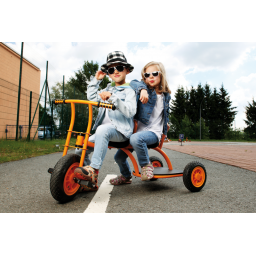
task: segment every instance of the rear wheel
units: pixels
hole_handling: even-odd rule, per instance
[[[149,159],[152,164],[154,168],[157,167],[163,167],[163,163],[160,158],[153,156],[151,157],[149,157]],[[158,179],[157,178],[154,178],[150,179],[150,181],[154,181]]]
[[[192,192],[197,192],[201,190],[204,186],[206,182],[207,177],[206,170],[203,164],[202,164],[199,162],[196,161],[188,163],[184,169],[183,176],[183,181],[186,188]]]
[[[79,189],[80,185],[74,182],[74,170],[78,167],[79,167],[80,160],[80,156],[75,154],[68,154],[60,159],[55,166],[53,171],[51,175],[50,184],[50,191],[54,199],[60,202],[60,203],[64,203],[72,200],[75,196]]]

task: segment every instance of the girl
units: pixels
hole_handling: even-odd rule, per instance
[[[148,150],[147,145],[158,143],[160,141],[162,134],[167,134],[167,126],[168,122],[170,94],[171,92],[168,86],[166,78],[166,73],[162,63],[153,61],[149,63],[143,68],[141,73],[142,77],[142,81],[133,80],[129,85],[137,92],[137,98],[139,97],[139,93],[141,90],[140,99],[137,104],[137,112],[134,119],[138,120],[138,127],[137,132],[130,137],[130,143],[135,151],[140,165],[142,167],[141,172],[141,181],[150,180],[153,176],[153,172],[154,168],[149,160]],[[115,178],[110,180],[111,185],[131,184],[131,171],[127,159],[127,155],[120,148],[115,155],[115,160],[119,166],[121,175]]]

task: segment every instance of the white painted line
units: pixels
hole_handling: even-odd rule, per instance
[[[107,175],[101,185],[90,203],[84,213],[105,213],[110,199],[110,194],[113,189],[114,186],[109,183],[109,180],[116,177],[118,175]]]

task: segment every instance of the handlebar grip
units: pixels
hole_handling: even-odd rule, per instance
[[[116,108],[117,107],[113,104],[109,104],[100,102],[98,103],[98,107],[101,107],[110,109],[115,110]]]
[[[56,105],[61,104],[65,104],[65,99],[55,99],[54,101],[53,99],[53,103]]]

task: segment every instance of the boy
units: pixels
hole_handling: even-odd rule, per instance
[[[116,106],[116,110],[101,108],[100,109],[94,125],[93,130],[96,130],[95,134],[90,137],[89,140],[95,143],[94,152],[92,156],[90,165],[76,168],[74,172],[78,179],[90,181],[90,185],[86,186],[81,185],[86,190],[98,190],[98,173],[107,152],[109,141],[118,142],[122,142],[128,140],[132,134],[133,130],[133,117],[136,113],[136,96],[134,91],[125,80],[127,75],[133,71],[134,67],[128,63],[123,53],[119,51],[108,53],[106,64],[101,66],[101,70],[97,72],[94,79],[88,84],[87,95],[89,101],[102,101],[112,103]],[[99,84],[106,75],[107,73],[113,81],[104,90],[98,91]],[[92,150],[88,149],[87,156]]]

